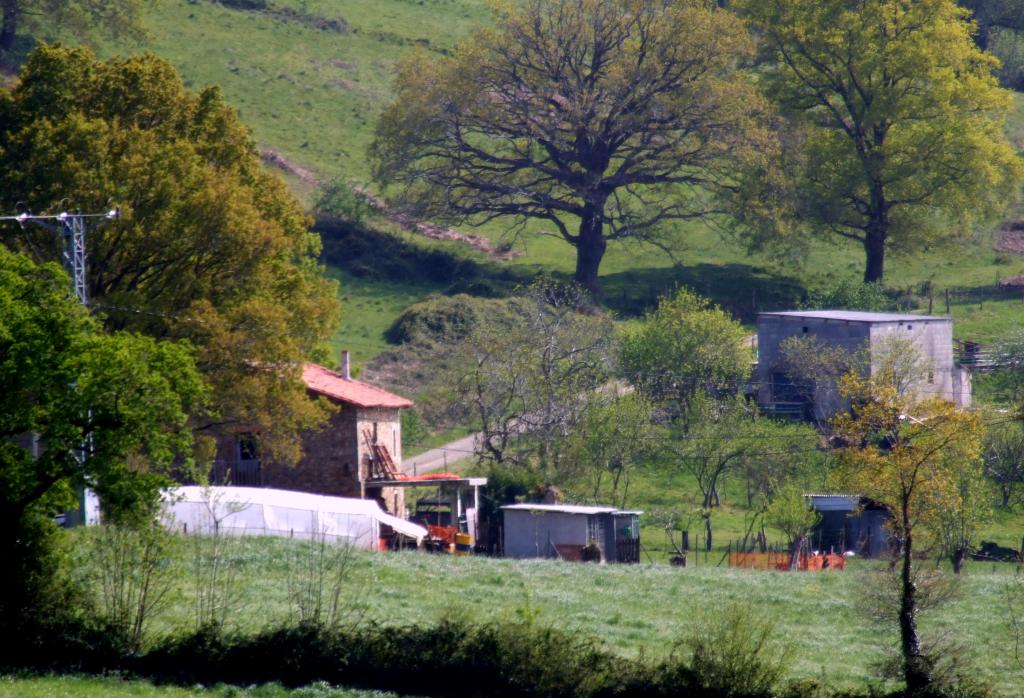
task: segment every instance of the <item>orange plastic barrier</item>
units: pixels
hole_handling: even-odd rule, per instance
[[[729,566],[747,569],[772,570],[786,571],[790,569],[791,558],[790,554],[782,552],[730,552],[729,557]],[[845,557],[837,554],[811,555],[804,554],[799,556],[797,563],[797,570],[802,571],[845,570]]]

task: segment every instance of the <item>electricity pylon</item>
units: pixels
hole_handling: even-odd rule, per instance
[[[91,219],[100,223],[118,218],[120,214],[116,208],[104,213],[93,213],[89,214],[64,212],[48,215],[34,215],[26,211],[14,216],[0,216],[0,221],[7,220],[15,221],[24,229],[27,224],[35,225],[60,235],[63,243],[62,262],[72,281],[72,289],[79,301],[84,305],[88,306],[87,285],[87,257],[85,243],[87,228],[86,222]],[[82,524],[89,525],[98,522],[98,504],[94,494],[89,488],[81,488],[79,492],[79,506],[78,515]],[[83,466],[92,449],[91,436],[87,436],[81,448],[74,450],[74,458]],[[33,439],[35,448],[38,437],[34,435]]]

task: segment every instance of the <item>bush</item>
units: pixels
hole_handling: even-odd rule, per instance
[[[768,696],[773,694],[787,670],[792,654],[791,647],[778,641],[773,621],[758,615],[750,605],[735,604],[703,623],[695,635],[677,644],[675,655],[677,664],[667,663],[662,683],[666,685],[688,685],[696,692],[717,696]],[[679,653],[689,656],[686,662],[678,661]]]
[[[399,316],[385,332],[385,337],[389,342],[397,344],[417,343],[452,342],[459,341],[467,337],[476,327],[486,314],[498,315],[507,314],[507,305],[504,301],[476,298],[466,295],[461,294],[452,296],[435,296],[414,304]]]
[[[897,310],[895,301],[886,294],[882,286],[876,283],[865,283],[854,280],[840,281],[836,286],[826,289],[821,289],[812,294],[804,305],[806,309],[832,309],[857,310],[881,312]]]
[[[347,184],[338,180],[333,180],[322,187],[314,207],[318,217],[333,219],[354,224],[361,225],[372,209],[369,199],[366,195]]]
[[[74,574],[67,533],[57,527],[50,518],[39,512],[29,512],[19,520],[9,548],[0,549],[0,624],[4,641],[0,642],[0,669],[27,668],[42,670],[92,670],[105,667],[116,661],[128,649],[127,637],[117,628],[106,627],[102,621],[90,620],[96,616],[83,587]]]
[[[990,33],[988,50],[1000,59],[1001,67],[997,73],[1002,85],[1010,88],[1019,90],[1024,89],[1024,32],[1006,28],[993,28]]]
[[[478,625],[456,618],[430,627],[385,628],[371,625],[356,631],[332,631],[308,625],[268,631],[251,637],[225,635],[208,629],[173,640],[146,656],[135,668],[151,677],[183,684],[224,682],[239,684],[278,682],[294,687],[317,681],[422,695],[453,696],[565,696],[622,695],[628,679],[638,686],[642,683],[627,662],[597,648],[593,643],[560,631],[527,623]]]

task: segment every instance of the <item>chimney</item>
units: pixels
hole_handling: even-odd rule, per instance
[[[350,366],[350,355],[348,350],[343,350],[341,355],[342,363],[342,374],[345,379],[351,379]]]

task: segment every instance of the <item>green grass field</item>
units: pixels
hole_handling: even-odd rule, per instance
[[[219,686],[209,688],[196,686],[186,688],[173,686],[159,686],[141,680],[123,680],[115,677],[63,676],[27,677],[0,676],[0,698],[184,698],[188,696],[201,696],[205,698],[392,698],[397,694],[374,691],[363,691],[335,688],[324,685],[317,685],[296,689],[288,689],[275,685],[247,687]]]
[[[532,618],[582,636],[596,638],[609,649],[628,657],[659,658],[670,650],[673,642],[697,631],[700,623],[734,602],[746,603],[776,621],[780,636],[793,646],[795,656],[788,679],[820,679],[833,688],[866,689],[877,682],[874,668],[894,645],[894,629],[878,626],[868,619],[862,589],[878,588],[877,563],[854,563],[844,572],[806,573],[754,572],[707,565],[681,569],[665,565],[603,566],[545,561],[522,561],[430,555],[416,552],[391,554],[355,551],[344,594],[350,622],[379,622],[390,625],[423,624],[457,616],[481,621]],[[955,602],[922,616],[925,637],[950,634],[963,645],[964,656],[1001,695],[1014,695],[1024,683],[1024,668],[1015,660],[1005,595],[1015,579],[1013,566],[970,564]],[[228,616],[228,629],[246,633],[295,620],[288,596],[289,583],[302,574],[300,560],[314,551],[309,544],[283,539],[244,538],[232,540],[227,557],[231,587],[238,590]],[[186,553],[183,576],[154,628],[157,634],[190,628],[193,598]]]

